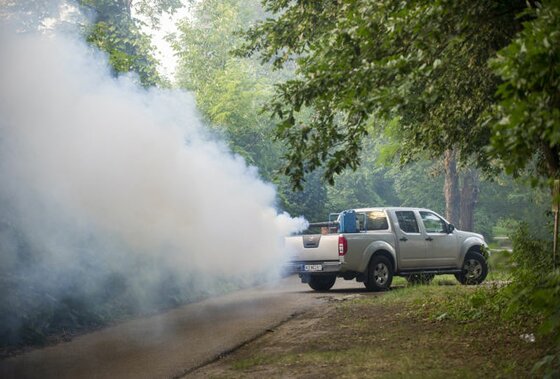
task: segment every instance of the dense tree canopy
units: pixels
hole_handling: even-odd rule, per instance
[[[270,178],[272,161],[276,160],[270,146],[265,146],[262,142],[270,134],[273,125],[270,119],[261,114],[260,110],[265,100],[271,95],[272,82],[265,70],[247,59],[233,57],[229,52],[241,44],[241,37],[236,33],[258,17],[258,10],[251,6],[251,2],[235,0],[209,0],[192,5],[192,16],[179,22],[179,32],[173,43],[179,60],[176,76],[177,86],[194,92],[199,108],[211,126],[213,126],[230,140],[232,149],[253,164],[258,164],[266,176]]]
[[[520,171],[528,168],[532,170],[535,180],[558,179],[560,175],[560,3],[556,1],[545,1],[542,6],[527,11],[532,20],[524,23],[523,31],[491,61],[491,66],[504,81],[499,88],[500,101],[496,108],[496,121],[493,126],[492,148],[494,153],[498,156],[508,172],[518,175]]]
[[[302,193],[293,192],[285,179],[277,175],[283,147],[281,142],[275,140],[273,130],[274,124],[268,115],[262,113],[261,109],[273,92],[273,84],[281,78],[289,76],[290,72],[282,71],[273,72],[268,65],[261,66],[255,59],[232,56],[231,51],[239,47],[243,41],[240,31],[264,16],[256,0],[205,0],[192,4],[190,15],[179,23],[179,30],[172,42],[178,58],[176,81],[179,87],[193,92],[199,109],[210,127],[228,142],[232,151],[244,157],[249,164],[258,167],[260,175],[268,181],[274,182],[278,187],[279,206],[293,214],[304,214],[311,219],[319,220],[323,217],[326,200],[326,189],[318,175],[309,175],[308,184]]]
[[[258,0],[205,0],[193,5],[191,15],[180,23],[179,32],[174,40],[174,46],[179,58],[177,81],[180,87],[193,91],[200,109],[209,124],[225,136],[233,151],[245,157],[249,163],[258,167],[261,175],[277,185],[280,202],[279,206],[294,215],[303,214],[314,222],[324,220],[329,212],[359,206],[405,205],[414,206],[420,204],[444,213],[442,188],[444,167],[442,162],[429,161],[429,156],[438,154],[421,152],[419,143],[405,135],[413,132],[414,121],[422,120],[426,129],[435,121],[420,113],[413,119],[415,107],[422,101],[410,102],[397,108],[403,112],[389,111],[392,121],[388,124],[380,118],[370,117],[361,124],[368,134],[359,144],[362,150],[353,157],[362,164],[355,172],[345,172],[335,175],[335,186],[327,186],[319,181],[324,169],[306,174],[302,193],[293,192],[285,177],[275,175],[281,164],[279,157],[289,146],[274,140],[272,119],[259,111],[263,104],[272,102],[273,87],[276,82],[302,80],[302,74],[295,76],[292,69],[272,72],[271,63],[286,58],[275,55],[263,65],[251,58],[234,56],[230,53],[243,43],[243,37],[237,32],[263,18],[264,14],[257,5]],[[438,81],[440,92],[446,90],[444,96],[440,93],[437,101],[449,101],[445,109],[450,110],[456,105],[455,114],[461,115],[460,105],[480,104],[473,113],[478,120],[483,109],[488,109],[498,79],[486,65],[473,65],[469,69],[473,77],[478,75],[479,79],[468,82],[469,75],[460,75],[457,82],[467,88],[474,88],[487,77],[492,79],[491,83],[483,92],[485,99],[481,100],[472,94],[449,88],[453,82]],[[479,197],[484,206],[476,212],[477,230],[489,235],[498,218],[519,217],[522,210],[502,204],[500,212],[487,210],[496,201],[495,195],[504,198],[501,188],[506,191],[513,183],[501,181],[492,185],[483,181],[481,186],[490,193]],[[393,167],[393,157],[408,153],[418,154],[421,162],[403,167]],[[312,108],[304,105],[297,115],[298,121],[308,125],[315,115]],[[433,72],[433,65],[425,69],[435,80],[445,73],[452,78],[460,63],[453,63],[454,70]],[[475,131],[461,137],[473,142],[476,135],[487,138],[479,124],[473,122],[471,126]],[[440,139],[445,138],[434,131],[435,147],[442,150]],[[452,47],[457,45],[457,41],[448,45],[447,60],[453,60]],[[465,147],[480,151],[480,144],[472,143]],[[482,49],[464,42],[482,56]],[[458,15],[454,15],[457,23],[467,22]],[[380,137],[379,131],[383,128],[388,138]],[[510,35],[504,31],[495,31],[496,35]],[[438,127],[446,127],[443,116]],[[451,126],[441,133],[453,132]],[[492,39],[482,33],[479,38]],[[437,70],[442,68],[442,62],[437,64]],[[467,126],[456,121],[456,126]],[[451,101],[453,91],[456,102]],[[491,52],[484,52],[486,58]]]
[[[475,157],[482,164],[487,163],[481,147],[489,142],[489,130],[482,121],[485,113],[492,104],[498,80],[485,63],[499,49],[507,45],[520,26],[516,15],[526,7],[525,1],[462,1],[440,0],[432,2],[414,1],[296,1],[264,0],[265,8],[275,15],[248,30],[247,35],[249,41],[239,53],[249,55],[258,52],[263,62],[272,61],[277,68],[291,61],[296,62],[298,76],[278,86],[275,97],[267,106],[280,120],[277,133],[289,143],[288,162],[284,172],[291,176],[296,185],[300,183],[304,174],[326,164],[325,176],[329,181],[346,167],[357,168],[362,139],[368,132],[367,123],[374,123],[373,133],[380,133],[379,118],[398,118],[401,124],[402,157],[406,161],[425,150],[435,157],[450,149],[457,150],[463,162]],[[300,122],[297,115],[306,107],[314,110],[311,122]]]
[[[147,87],[165,84],[157,69],[158,63],[154,56],[154,48],[151,44],[151,39],[141,28],[142,22],[132,16],[132,0],[80,0],[80,5],[94,15],[92,25],[87,28],[87,41],[101,50],[107,52],[110,64],[115,74],[133,72],[137,73],[141,84]],[[173,12],[181,5],[179,0],[160,0],[150,3],[144,0],[137,3],[137,11],[156,26],[162,12]]]

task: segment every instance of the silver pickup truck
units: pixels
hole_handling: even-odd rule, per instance
[[[458,230],[438,214],[428,209],[416,208],[389,207],[356,209],[347,214],[352,222],[351,233],[342,227],[342,212],[338,217],[337,221],[323,225],[321,234],[303,235],[287,237],[285,243],[292,255],[288,270],[298,273],[303,283],[308,283],[313,290],[328,291],[334,284],[337,277],[362,282],[368,290],[381,291],[389,288],[394,275],[403,276],[410,282],[428,282],[438,274],[454,274],[458,281],[464,284],[480,284],[486,277],[488,268],[485,256],[486,244],[482,235]]]

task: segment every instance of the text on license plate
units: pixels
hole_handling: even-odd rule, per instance
[[[311,264],[309,265],[304,265],[304,271],[322,271],[323,269],[322,265],[318,264]]]

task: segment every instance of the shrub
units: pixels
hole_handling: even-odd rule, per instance
[[[505,295],[511,299],[505,313],[509,318],[524,316],[536,318],[541,320],[538,332],[544,338],[550,338],[552,345],[550,353],[535,365],[534,371],[543,371],[547,377],[560,377],[560,270],[554,266],[551,241],[539,239],[529,232],[527,224],[521,224],[512,237],[513,245],[512,260],[513,258],[512,276],[513,280],[511,284],[503,290]]]

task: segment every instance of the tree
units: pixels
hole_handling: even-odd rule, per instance
[[[517,176],[529,169],[534,179],[533,183],[550,183],[550,179],[558,179],[560,175],[560,4],[556,1],[543,1],[542,5],[527,10],[526,15],[531,19],[523,24],[524,28],[508,46],[499,51],[496,58],[492,59],[490,66],[503,81],[498,90],[499,102],[495,108],[492,129],[492,152],[500,161],[507,172]]]
[[[391,169],[383,164],[380,151],[382,146],[386,141],[382,138],[375,138],[367,137],[364,141],[364,149],[362,150],[360,159],[362,163],[355,171],[347,171],[343,172],[336,177],[335,183],[331,186],[327,187],[327,209],[338,210],[362,207],[382,206],[393,205],[397,206],[403,204],[403,199],[398,196],[396,182],[396,177],[392,175]]]
[[[270,97],[275,78],[267,67],[262,67],[254,60],[232,56],[231,51],[240,45],[242,41],[239,31],[262,15],[256,0],[205,0],[192,5],[191,16],[181,21],[179,25],[179,32],[173,41],[173,46],[179,59],[176,80],[178,86],[191,91],[195,94],[197,105],[210,126],[227,139],[232,150],[246,159],[249,163],[258,167],[265,178],[272,180],[280,153],[280,146],[273,142],[273,122],[259,112],[264,102]]]
[[[321,172],[317,171],[307,175],[305,185],[301,191],[293,191],[291,186],[287,178],[282,177],[277,180],[278,192],[281,207],[291,215],[305,215],[306,219],[312,222],[320,222],[328,220],[329,213],[335,211],[340,210],[345,208],[332,207],[329,203],[328,191],[321,179]]]
[[[320,221],[329,214],[325,211],[326,197],[326,189],[319,176],[314,174],[308,175],[305,190],[301,193],[294,193],[287,181],[277,175],[281,155],[284,148],[280,142],[275,140],[273,131],[274,123],[268,115],[262,114],[261,110],[264,104],[272,96],[274,83],[283,78],[293,76],[289,69],[272,72],[270,65],[260,65],[256,59],[235,56],[230,53],[244,42],[240,31],[264,16],[262,9],[258,5],[258,0],[205,0],[193,4],[191,15],[180,22],[178,34],[173,40],[173,46],[179,59],[176,80],[178,86],[194,93],[198,107],[211,128],[225,138],[234,152],[244,157],[249,164],[257,166],[262,177],[277,184],[280,207],[294,215],[304,214],[310,219]]]
[[[297,63],[297,78],[278,85],[275,97],[268,106],[272,114],[279,117],[278,134],[289,143],[288,162],[285,171],[297,185],[306,173],[319,167],[326,161],[325,176],[330,182],[343,168],[357,168],[361,140],[367,133],[367,122],[379,116],[389,117],[400,116],[404,147],[402,157],[405,162],[423,150],[440,157],[448,149],[456,150],[460,160],[466,162],[473,156],[484,162],[481,146],[487,143],[490,131],[481,123],[481,117],[491,104],[498,80],[485,64],[497,49],[506,45],[518,27],[515,16],[526,4],[522,1],[461,1],[441,0],[433,2],[412,1],[406,2],[388,0],[379,2],[351,1],[292,2],[276,0],[264,0],[265,8],[277,16],[273,19],[268,19],[247,30],[248,41],[239,53],[248,55],[258,52],[263,62],[272,61],[278,68],[291,60]],[[313,108],[313,120],[307,124],[299,123],[296,116],[305,107]]]
[[[482,167],[489,168],[486,151],[482,147],[488,144],[490,133],[483,117],[492,105],[498,79],[485,63],[496,51],[507,44],[520,25],[515,16],[526,6],[524,1],[463,1],[441,0],[432,2],[387,0],[378,2],[348,1],[291,2],[276,0],[265,0],[265,6],[277,17],[260,23],[246,31],[248,41],[238,53],[248,55],[258,53],[263,62],[271,61],[278,67],[292,61],[296,62],[298,77],[278,85],[275,97],[268,105],[269,111],[278,118],[277,134],[288,142],[287,164],[283,169],[297,188],[306,173],[325,165],[325,177],[331,184],[335,175],[346,168],[357,169],[362,140],[369,132],[380,133],[385,120],[397,118],[399,122],[400,159],[403,164],[426,154],[438,158],[447,155],[447,209],[452,221],[467,229],[472,228],[472,215],[476,201],[476,171],[462,170],[463,178],[457,178],[455,165],[469,166],[476,162]],[[299,121],[297,115],[305,108],[312,108],[313,116],[310,123]],[[375,126],[371,131],[365,126],[372,122]]]
[[[80,5],[94,15],[93,23],[86,31],[86,41],[108,54],[110,64],[115,74],[134,72],[138,74],[140,82],[144,87],[166,84],[159,74],[157,68],[158,63],[154,56],[154,50],[149,36],[141,30],[141,22],[132,16],[132,0],[80,0]],[[156,25],[162,12],[173,12],[181,5],[179,0],[159,0],[149,4],[144,0],[138,2],[138,11]]]
[[[483,233],[488,237],[492,237],[493,229],[500,220],[514,220],[518,222],[526,222],[530,227],[532,233],[544,237],[549,229],[547,225],[549,219],[544,216],[550,208],[550,194],[547,190],[533,188],[527,184],[525,180],[518,180],[504,174],[500,174],[491,180],[486,180],[482,179],[480,185],[481,189],[480,193],[479,204],[476,214],[477,224],[477,231]],[[502,233],[512,232],[514,230],[510,230]]]

